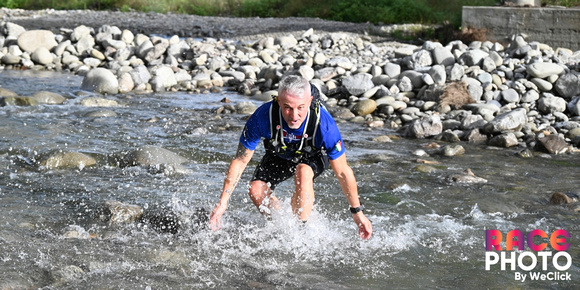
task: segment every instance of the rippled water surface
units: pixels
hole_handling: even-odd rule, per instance
[[[394,131],[383,128],[371,130],[360,124],[339,123],[350,162],[357,177],[361,197],[374,228],[374,237],[367,242],[359,239],[336,179],[330,171],[317,179],[315,211],[307,225],[300,225],[292,218],[289,202],[293,184],[286,181],[275,192],[284,204],[268,223],[257,213],[246,193],[248,181],[261,152],[255,156],[230,202],[222,230],[215,232],[199,227],[191,218],[200,207],[209,211],[218,200],[226,168],[235,149],[245,116],[234,114],[217,116],[214,112],[225,96],[235,103],[252,100],[232,93],[208,94],[175,93],[104,96],[119,102],[120,106],[106,109],[116,112],[116,117],[87,118],[86,114],[104,108],[82,107],[79,100],[90,95],[78,93],[81,77],[63,74],[22,71],[2,71],[0,75],[0,85],[21,95],[29,95],[42,90],[56,92],[68,98],[64,105],[0,108],[0,274],[0,288],[141,288],[304,288],[308,289],[435,288],[573,288],[580,284],[579,214],[567,207],[548,205],[552,192],[576,192],[580,187],[580,158],[579,154],[525,159],[513,155],[515,149],[494,149],[463,143],[467,153],[459,157],[421,157],[438,163],[430,174],[416,171],[418,157],[410,154],[432,140],[395,139],[392,143],[376,143],[371,140],[378,135],[395,135]],[[485,270],[485,229],[530,231],[537,228],[549,233],[563,228],[570,232],[571,281],[515,281],[513,271]],[[108,199],[153,209],[176,213],[183,225],[177,234],[159,232],[144,224],[111,225],[99,217],[99,210]],[[119,168],[110,158],[146,145],[162,147],[189,159],[184,165],[191,172],[184,174],[160,173],[139,167]],[[95,157],[98,165],[84,168],[44,170],[28,164],[54,149],[78,151]],[[489,181],[485,184],[463,185],[446,182],[445,177],[468,169]]]

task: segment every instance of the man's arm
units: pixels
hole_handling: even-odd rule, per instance
[[[361,205],[359,198],[356,180],[353,172],[346,160],[346,154],[343,154],[335,160],[330,160],[330,164],[334,172],[338,179],[344,194],[349,203],[350,207],[357,207]],[[360,212],[352,215],[355,222],[359,229],[359,234],[362,239],[369,239],[372,234],[372,227],[371,223],[361,210]]]
[[[240,179],[243,172],[253,156],[254,150],[250,150],[246,148],[239,142],[236,154],[231,162],[225,177],[222,191],[220,199],[210,216],[210,228],[215,231],[221,228],[221,218],[227,208],[228,202],[232,194]]]

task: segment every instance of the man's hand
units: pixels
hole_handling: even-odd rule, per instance
[[[214,209],[210,215],[209,224],[210,222],[210,228],[214,231],[218,231],[221,227],[221,218],[226,210],[226,206],[222,206],[221,204],[218,204]]]
[[[365,216],[363,212],[359,212],[355,214],[353,214],[353,218],[359,230],[359,236],[364,239],[367,240],[371,238],[372,234],[372,225],[369,219]]]

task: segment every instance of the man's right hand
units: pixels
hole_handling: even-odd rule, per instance
[[[223,215],[226,209],[226,207],[219,204],[214,208],[214,209],[210,215],[209,224],[210,222],[210,228],[214,231],[218,231],[221,227],[221,218]]]

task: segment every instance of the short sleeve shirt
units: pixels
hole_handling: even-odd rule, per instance
[[[345,150],[341,136],[337,126],[334,120],[328,111],[322,106],[320,112],[320,124],[315,136],[314,144],[316,148],[324,148],[330,160],[334,160],[344,154]],[[246,148],[250,150],[255,150],[261,138],[272,139],[270,121],[270,108],[273,102],[271,101],[260,106],[251,116],[248,120],[244,128],[240,137],[240,143]],[[282,126],[284,137],[284,142],[291,143],[300,142],[304,132],[304,128],[307,122],[303,122],[300,128],[296,129],[290,129],[282,117]]]

